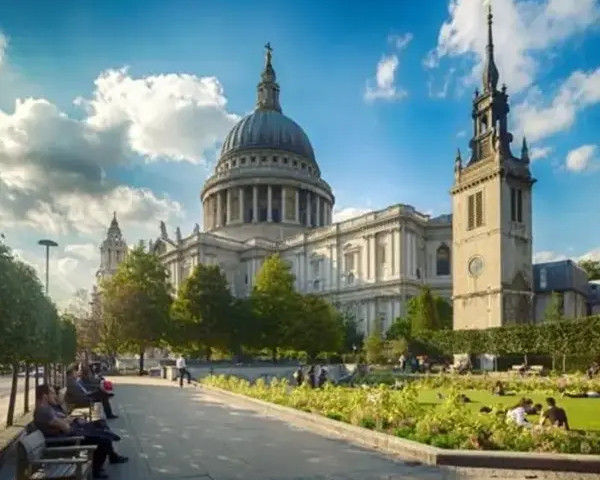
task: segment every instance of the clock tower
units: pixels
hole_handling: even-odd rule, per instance
[[[482,91],[476,90],[473,101],[473,136],[470,142],[471,155],[464,166],[459,150],[454,163],[454,184],[451,190],[453,214],[453,256],[452,260],[454,329],[479,329],[529,321],[532,317],[532,212],[531,192],[534,181],[530,171],[527,145],[524,138],[520,159],[512,155],[510,147],[513,138],[508,129],[507,121],[509,110],[508,97],[505,84],[498,90],[499,73],[494,60],[494,48],[492,34],[492,14],[489,6],[488,15],[488,41],[482,79]]]

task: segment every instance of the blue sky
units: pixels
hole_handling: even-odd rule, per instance
[[[457,146],[467,155],[472,93],[479,84],[479,67],[485,43],[484,1],[478,0],[431,0],[427,2],[397,1],[367,2],[197,2],[187,1],[21,2],[3,10],[0,27],[4,40],[0,79],[0,223],[9,244],[27,261],[40,266],[41,252],[34,244],[39,236],[51,236],[62,245],[54,254],[54,296],[64,302],[78,285],[89,287],[99,260],[97,247],[115,209],[129,243],[157,236],[159,219],[188,233],[201,218],[199,192],[214,163],[220,142],[236,119],[252,110],[266,41],[272,42],[283,111],[307,130],[323,175],[335,191],[338,216],[404,202],[433,215],[449,212],[453,161]],[[600,255],[600,60],[600,3],[596,0],[494,1],[496,54],[501,77],[511,95],[510,127],[514,135],[513,152],[518,155],[524,130],[534,153],[534,250],[539,260]]]

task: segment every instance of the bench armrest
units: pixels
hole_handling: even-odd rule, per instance
[[[97,449],[97,445],[83,445],[81,446],[72,446],[54,447],[50,447],[43,450],[46,452],[70,452],[89,451],[93,451]]]
[[[79,442],[83,441],[85,437],[81,436],[69,436],[65,437],[45,437],[45,443],[48,445],[56,444],[61,443],[75,443],[79,444]]]
[[[36,466],[40,465],[65,464],[84,464],[91,461],[91,459],[85,458],[57,458],[53,459],[42,459],[32,460],[27,463]]]

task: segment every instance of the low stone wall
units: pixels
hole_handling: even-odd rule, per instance
[[[494,469],[529,470],[560,472],[593,473],[600,474],[600,455],[585,455],[524,452],[453,450],[443,449],[360,427],[324,417],[318,414],[310,413],[252,398],[215,387],[199,384],[200,387],[220,396],[229,403],[236,403],[264,414],[279,418],[299,427],[327,435],[331,435],[351,443],[398,456],[404,459],[422,462],[429,465]]]

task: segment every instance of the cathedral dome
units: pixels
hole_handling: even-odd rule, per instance
[[[233,127],[224,141],[221,152],[221,158],[242,150],[253,149],[266,149],[280,150],[300,155],[314,162],[314,153],[307,135],[299,125],[277,110],[258,109],[251,114],[245,117]]]

